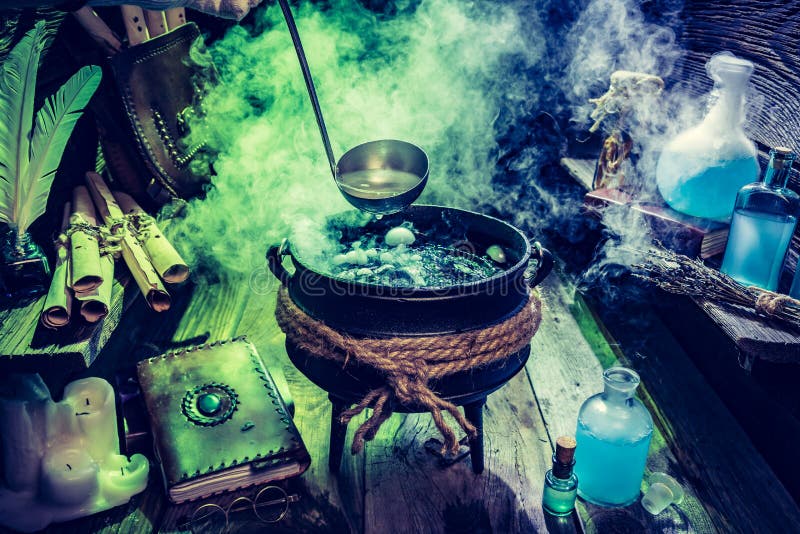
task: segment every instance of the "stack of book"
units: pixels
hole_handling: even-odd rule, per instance
[[[626,206],[642,215],[649,225],[654,239],[658,240],[665,246],[677,252],[692,257],[709,258],[724,253],[729,230],[728,224],[685,215],[672,209],[664,203],[645,202],[639,201],[630,194],[622,190],[613,188],[602,188],[587,193],[584,198],[584,205],[590,211],[599,212],[610,205]]]

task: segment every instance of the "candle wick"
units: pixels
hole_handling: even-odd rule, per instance
[[[124,476],[124,468],[122,467],[120,467],[121,475]]]
[[[90,405],[90,401],[89,398],[86,398],[86,405],[88,406]]]
[[[70,470],[71,472],[72,468],[71,465],[67,463],[66,465],[69,471]]]

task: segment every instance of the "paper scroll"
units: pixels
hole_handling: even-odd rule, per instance
[[[67,239],[60,240],[55,243],[56,255],[56,262],[49,291],[46,298],[40,320],[45,327],[55,329],[65,326],[69,323],[72,305],[72,301],[69,289],[69,243]],[[64,207],[64,214],[62,222],[61,235],[65,237],[65,233],[69,224],[71,209],[71,205],[68,201]]]
[[[86,178],[89,189],[101,215],[108,226],[116,228],[120,231],[122,255],[133,277],[151,309],[158,312],[169,310],[171,301],[169,295],[166,291],[161,280],[152,265],[146,253],[137,240],[130,232],[126,231],[126,223],[122,211],[100,175],[93,172],[86,172]]]
[[[123,192],[114,191],[113,194],[124,214],[130,218],[132,228],[150,259],[158,275],[167,283],[179,283],[185,281],[189,275],[189,267],[170,243],[163,235],[153,219],[141,208],[131,196]]]
[[[95,210],[86,187],[78,186],[73,191],[72,208],[73,212],[70,218],[70,225],[76,227],[70,238],[70,247],[71,287],[77,293],[84,293],[92,291],[98,287],[103,281],[101,272],[99,246],[96,230],[97,224]]]
[[[113,284],[114,266],[114,257],[110,254],[103,254],[100,259],[100,264],[103,281],[98,287],[89,292],[79,294],[75,293],[75,298],[80,304],[80,315],[89,323],[96,323],[103,319],[108,313],[111,300],[111,296]]]

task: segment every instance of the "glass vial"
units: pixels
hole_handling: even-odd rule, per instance
[[[34,242],[29,233],[18,234],[15,230],[10,230],[1,238],[0,253],[1,260],[0,265],[0,276],[3,280],[4,291],[6,299],[35,297],[48,291],[50,282],[50,268],[46,257],[39,246]]]
[[[629,505],[638,499],[653,429],[652,417],[642,403],[635,396],[635,391],[641,380],[635,371],[622,367],[611,367],[603,373],[604,391],[587,399],[579,411],[576,436],[576,474],[580,482],[578,493],[584,500],[599,505],[612,507]]]
[[[755,145],[746,135],[743,128],[745,117],[745,97],[750,77],[754,69],[753,63],[735,56],[728,51],[713,55],[706,65],[707,73],[716,82],[711,97],[716,97],[706,116],[701,123],[681,133],[667,143],[659,158],[656,170],[656,179],[658,188],[665,201],[676,211],[699,217],[726,221],[730,219],[737,192],[744,185],[757,180],[759,169]]]
[[[556,450],[553,456],[553,468],[547,471],[545,476],[542,505],[545,512],[555,516],[562,516],[569,515],[573,510],[577,495],[578,479],[573,471],[576,442],[574,438],[567,436],[560,436],[556,442]]]
[[[785,256],[797,223],[797,216],[800,209],[800,197],[786,187],[795,155],[789,148],[777,147],[771,150],[769,163],[761,181],[746,185],[738,193],[721,270],[742,284],[755,286],[772,291],[776,290]]]

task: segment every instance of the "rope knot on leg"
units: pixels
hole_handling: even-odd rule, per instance
[[[322,358],[338,362],[343,366],[355,363],[375,369],[385,380],[385,384],[367,392],[361,400],[341,415],[340,422],[346,424],[369,407],[373,412],[355,432],[351,449],[353,455],[363,450],[364,443],[373,439],[381,426],[391,415],[395,404],[430,412],[434,422],[443,437],[445,450],[454,454],[459,450],[459,439],[443,415],[448,412],[470,439],[476,438],[477,430],[466,418],[456,405],[440,397],[430,386],[431,382],[459,372],[475,369],[508,359],[529,344],[541,321],[541,300],[533,293],[529,294],[527,303],[517,312],[500,323],[463,333],[431,336],[401,336],[386,338],[356,338],[336,330],[303,312],[291,299],[286,288],[281,286],[277,296],[276,319],[287,340],[313,357]]]

